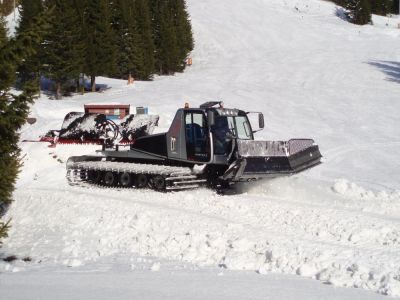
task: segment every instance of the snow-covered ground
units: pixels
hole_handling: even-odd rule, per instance
[[[17,9],[15,9],[14,12],[7,16],[6,19],[8,29],[8,33],[10,36],[14,36],[16,31],[16,27],[18,23],[19,15],[19,10]]]
[[[131,87],[123,81],[99,78],[111,88],[102,93],[79,95],[58,102],[41,97],[32,108],[32,115],[38,118],[38,123],[23,128],[22,139],[33,139],[51,129],[59,129],[66,112],[81,111],[84,103],[118,102],[149,107],[150,112],[160,114],[160,132],[167,129],[177,108],[188,101],[193,107],[210,100],[223,100],[226,106],[264,112],[268,127],[256,137],[270,140],[312,136],[320,146],[325,163],[297,176],[238,187],[237,195],[219,196],[209,189],[162,194],[151,191],[88,189],[68,186],[65,177],[65,161],[70,156],[94,151],[96,147],[64,146],[49,148],[45,144],[23,143],[24,167],[17,185],[14,202],[5,218],[12,218],[12,228],[2,252],[32,258],[31,262],[0,263],[0,284],[7,293],[0,293],[0,299],[23,299],[29,291],[36,291],[38,298],[50,292],[68,295],[69,288],[81,291],[81,298],[90,299],[89,292],[96,289],[106,298],[126,298],[132,294],[154,299],[173,298],[212,298],[353,299],[380,298],[378,294],[354,289],[339,289],[332,286],[355,287],[400,298],[400,163],[400,100],[400,33],[394,17],[386,27],[384,17],[374,17],[374,26],[356,26],[339,19],[332,3],[315,0],[202,0],[188,0],[196,42],[192,67],[174,77],[158,77],[152,82],[137,82]],[[298,275],[331,284],[326,285],[291,275]],[[130,282],[142,284],[127,287]]]
[[[371,293],[362,290],[338,288],[293,275],[269,274],[261,276],[255,272],[222,270],[215,268],[200,268],[185,264],[174,262],[161,262],[157,259],[152,258],[130,257],[116,255],[96,262],[89,262],[84,266],[71,268],[47,267],[42,267],[38,270],[31,268],[28,272],[6,273],[0,277],[1,299],[13,300],[40,299],[57,299],[61,300],[80,299],[90,300],[111,299],[160,299],[167,300],[186,299],[201,300],[205,299],[216,300],[226,299],[233,300],[257,300],[274,299],[297,300],[301,299],[322,300],[335,300],[339,299],[358,300],[383,300],[389,297]]]

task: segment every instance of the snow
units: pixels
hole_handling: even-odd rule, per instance
[[[107,170],[118,170],[118,172],[134,172],[156,174],[169,174],[173,176],[188,175],[192,174],[191,169],[186,167],[179,167],[158,165],[142,164],[137,163],[133,164],[127,164],[122,162],[98,161],[95,162],[91,161],[87,162],[78,162],[71,164],[76,168],[96,169]]]
[[[0,299],[20,299],[30,295],[40,298],[66,297],[120,299],[134,296],[155,299],[205,299],[259,299],[263,298],[306,299],[380,299],[382,294],[400,298],[400,192],[398,159],[400,146],[399,92],[400,30],[396,27],[397,18],[390,18],[392,26],[381,25],[389,18],[375,17],[373,26],[356,26],[339,19],[332,3],[315,0],[218,0],[188,0],[196,41],[192,65],[184,73],[169,77],[156,77],[153,82],[137,82],[128,86],[125,81],[99,77],[98,82],[111,88],[101,93],[88,93],[57,102],[42,96],[31,109],[38,122],[22,129],[22,139],[34,139],[51,129],[59,128],[66,113],[83,110],[83,104],[116,102],[149,107],[149,113],[160,115],[158,133],[167,130],[178,108],[189,102],[192,108],[210,100],[221,100],[228,107],[264,112],[267,129],[255,135],[261,140],[288,140],[292,138],[313,138],[320,148],[325,161],[322,165],[295,176],[240,186],[234,195],[220,196],[206,189],[164,194],[146,190],[91,189],[67,186],[65,164],[69,156],[93,153],[99,146],[59,146],[50,149],[43,143],[22,143],[24,165],[14,194],[15,200],[4,219],[12,218],[12,228],[2,250],[4,254],[32,258],[31,262],[0,263],[2,291]]]
[[[335,288],[296,276],[291,276],[275,274],[260,275],[254,272],[222,271],[212,268],[194,268],[189,265],[156,261],[152,259],[141,259],[117,256],[112,259],[106,259],[102,261],[75,268],[66,268],[61,271],[54,268],[45,268],[46,271],[33,270],[15,273],[5,273],[2,277],[2,291],[0,298],[9,300],[26,299],[84,299],[88,300],[97,299],[203,299],[230,299],[237,300],[250,299],[254,300],[263,299],[286,299],[291,300],[304,299],[319,300],[350,299],[354,300],[369,299],[374,300],[385,299],[385,297],[358,290]],[[160,263],[162,267],[159,271],[152,271],[151,266]]]
[[[68,137],[68,136],[76,134],[76,132],[91,132],[95,131],[97,123],[96,120],[98,116],[97,114],[92,114],[94,115],[88,115],[82,119],[82,122],[77,125],[77,126],[65,131],[63,135]],[[68,125],[70,125],[74,120],[80,117],[82,117],[82,115],[78,115],[78,116],[72,118],[72,122],[68,120],[65,125],[63,124],[62,128],[68,129]]]
[[[14,36],[16,32],[16,29],[20,15],[19,17],[19,11],[17,7],[14,12],[7,16],[6,19],[8,30],[9,37],[10,36]]]
[[[126,116],[122,121],[121,119],[121,123],[125,123],[124,130],[131,133],[132,136],[135,137],[135,133],[140,134],[140,130],[144,131],[145,135],[152,134],[158,122],[160,116],[156,115],[138,114],[136,115],[130,115]]]

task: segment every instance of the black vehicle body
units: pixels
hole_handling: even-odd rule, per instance
[[[72,169],[75,162],[98,160],[126,163],[146,164],[192,168],[196,165],[204,166],[203,171],[195,176],[204,179],[211,185],[226,185],[242,181],[253,181],[261,178],[283,176],[294,174],[317,165],[321,162],[321,156],[318,146],[310,139],[294,139],[287,141],[254,141],[254,132],[248,118],[249,113],[238,109],[227,109],[219,102],[206,102],[198,108],[184,108],[178,109],[168,132],[139,137],[128,148],[117,145],[109,149],[105,144],[98,156],[90,157],[86,156],[69,158],[69,165]],[[259,130],[264,127],[263,113],[257,113]]]

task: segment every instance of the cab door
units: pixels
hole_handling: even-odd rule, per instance
[[[201,111],[186,111],[184,116],[185,124],[185,134],[186,146],[187,160],[195,162],[206,162],[210,161],[211,155],[211,150],[209,132],[206,118],[205,114]]]

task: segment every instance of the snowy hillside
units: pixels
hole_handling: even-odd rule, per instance
[[[17,24],[19,19],[19,11],[17,8],[15,11],[6,17],[6,21],[8,26],[8,32],[9,36],[13,36],[15,35],[16,27]]]
[[[123,81],[100,78],[111,88],[102,93],[79,95],[60,101],[48,100],[44,95],[32,108],[32,115],[39,119],[33,126],[24,126],[22,139],[34,139],[51,129],[59,128],[65,115],[71,111],[82,111],[83,103],[118,102],[139,106],[148,106],[151,113],[160,114],[160,132],[167,129],[177,108],[188,102],[193,106],[212,100],[223,100],[226,106],[265,112],[266,128],[256,138],[270,140],[308,137],[315,138],[325,159],[323,164],[305,173],[283,179],[266,181],[242,187],[237,195],[221,196],[206,188],[188,192],[160,194],[152,191],[88,189],[68,186],[65,177],[65,161],[69,156],[93,152],[97,147],[61,146],[52,149],[41,143],[21,143],[24,156],[24,167],[19,179],[14,202],[5,218],[12,218],[12,229],[3,249],[6,253],[32,257],[32,262],[0,263],[10,298],[17,290],[15,282],[37,271],[45,277],[46,272],[67,272],[68,267],[84,272],[115,274],[115,269],[103,268],[104,261],[134,272],[138,258],[141,266],[143,257],[152,257],[148,269],[159,270],[166,264],[169,271],[187,264],[192,266],[187,276],[199,277],[198,273],[211,267],[225,272],[247,270],[253,273],[239,272],[227,284],[228,288],[248,282],[256,270],[259,274],[252,284],[275,273],[297,275],[344,287],[356,287],[400,298],[400,166],[398,157],[400,153],[400,30],[393,25],[386,27],[384,18],[377,18],[376,26],[354,26],[336,16],[334,4],[317,0],[202,0],[187,0],[196,41],[192,67],[174,77],[157,77],[154,82],[137,82],[131,87]],[[322,291],[303,283],[297,288],[304,293],[268,294],[273,298],[309,299],[332,298],[381,298],[375,294],[362,291],[335,290],[329,287]],[[287,289],[293,277],[279,277],[279,290]],[[145,278],[154,278],[143,271]],[[254,293],[252,299],[264,294]]]

